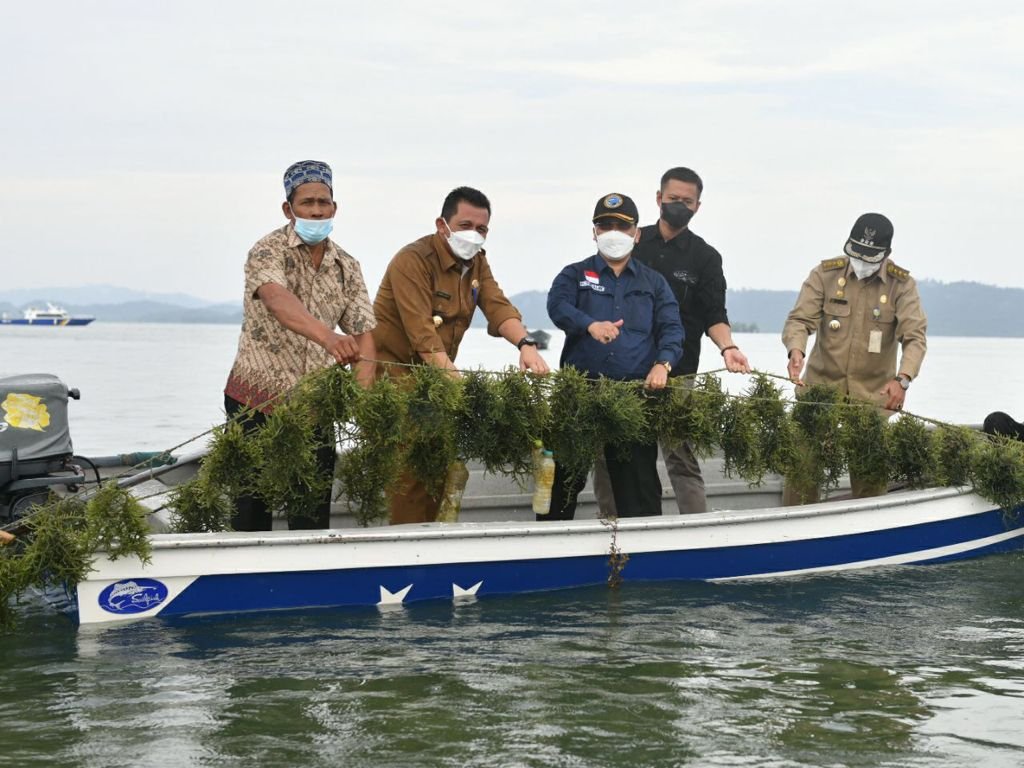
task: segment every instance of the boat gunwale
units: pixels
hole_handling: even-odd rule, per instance
[[[346,529],[323,529],[316,532],[281,531],[151,534],[152,550],[224,548],[384,542],[419,540],[447,540],[535,536],[608,534],[613,526],[610,521],[598,519],[563,521],[521,521],[407,524],[358,530]],[[973,489],[966,486],[896,492],[880,497],[820,502],[796,507],[766,507],[753,510],[713,510],[705,513],[618,519],[614,526],[619,533],[649,530],[670,530],[813,518],[909,506],[960,496],[974,495]],[[897,519],[888,528],[902,528]],[[987,511],[997,510],[993,505]]]

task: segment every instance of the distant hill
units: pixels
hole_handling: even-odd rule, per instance
[[[0,291],[0,312],[18,316],[27,306],[44,306],[48,300],[60,304],[73,314],[95,316],[98,321],[115,322],[198,323],[241,323],[241,306],[237,303],[214,303],[183,294],[156,294],[108,286]],[[924,306],[929,318],[929,334],[939,336],[1024,337],[1024,289],[999,287],[971,282],[945,283],[922,279],[918,284]],[[796,299],[797,291],[741,289],[729,291],[727,298],[729,316],[734,324],[757,328],[760,332],[778,333]],[[526,291],[509,297],[523,314],[526,325],[532,329],[554,327],[546,313],[546,291]],[[481,313],[476,313],[473,327],[485,327],[486,323]]]
[[[923,304],[929,319],[929,334],[939,336],[1024,337],[1024,289],[999,287],[970,282],[945,283],[922,279],[918,284]],[[797,291],[741,289],[729,291],[727,297],[728,312],[732,323],[758,327],[759,332],[780,333],[786,317],[796,301]],[[523,314],[525,323],[529,328],[552,328],[553,324],[546,313],[546,293],[542,291],[529,291],[510,296],[511,300]],[[484,327],[485,323],[479,312],[472,323],[476,327]]]
[[[187,294],[152,292],[138,290],[116,286],[99,284],[95,285],[55,287],[40,289],[16,289],[0,290],[0,305],[5,304],[19,306],[45,306],[46,301],[64,305],[106,305],[148,302],[191,308],[207,307],[219,303],[198,298]]]
[[[950,336],[1024,337],[1024,289],[999,287],[970,282],[945,283],[922,279],[918,283],[922,303],[928,318],[928,331],[931,336]],[[729,291],[727,299],[730,319],[739,322],[756,324],[761,332],[780,333],[786,317],[796,301],[797,291],[746,290]]]

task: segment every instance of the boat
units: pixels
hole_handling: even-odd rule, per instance
[[[315,608],[370,607],[389,608],[424,600],[462,600],[614,583],[674,580],[726,581],[787,578],[846,570],[935,563],[1024,548],[1024,507],[1010,516],[966,487],[899,491],[871,499],[842,498],[800,507],[781,507],[781,482],[776,478],[755,489],[722,477],[714,460],[707,467],[710,512],[679,516],[670,489],[664,498],[664,516],[610,521],[597,518],[593,494],[585,490],[578,512],[584,519],[561,522],[535,522],[529,491],[504,486],[501,480],[473,471],[459,522],[357,528],[342,504],[335,504],[331,530],[152,535],[152,561],[99,559],[74,596],[81,624],[108,624],[144,618]],[[141,473],[135,492],[154,510],[154,524],[167,525],[166,493],[194,470],[197,456]]]
[[[550,344],[551,336],[548,332],[540,329],[533,331],[527,331],[530,336],[537,342],[537,350],[547,350]]]
[[[882,497],[851,499],[847,482],[828,501],[797,507],[782,507],[782,479],[770,476],[756,487],[727,476],[721,457],[703,462],[709,512],[680,516],[662,464],[662,516],[611,520],[600,518],[592,490],[583,490],[574,521],[537,521],[532,510],[532,489],[472,466],[457,522],[359,527],[343,498],[333,503],[330,529],[305,531],[170,533],[172,490],[196,476],[206,449],[174,457],[135,454],[84,461],[99,481],[107,473],[149,510],[151,558],[146,564],[134,556],[112,559],[100,551],[86,577],[55,602],[67,602],[81,624],[113,624],[130,620],[257,611],[361,607],[391,608],[423,600],[463,600],[596,585],[671,580],[732,581],[791,578],[847,570],[935,563],[1024,548],[1024,505],[1008,513],[967,487],[892,490]],[[88,482],[73,453],[67,423],[67,399],[79,396],[52,375],[38,374],[0,379],[10,429],[0,430],[0,522],[21,526],[19,515],[31,515],[31,505],[63,487],[73,492]],[[126,476],[123,471],[140,460],[145,466]]]
[[[0,314],[0,325],[30,325],[53,326],[82,326],[87,325],[96,319],[91,316],[72,316],[64,308],[48,302],[47,307],[43,309],[32,307],[24,309],[22,318],[12,318],[6,313]]]

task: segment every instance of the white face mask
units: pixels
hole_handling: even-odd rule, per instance
[[[855,274],[859,280],[863,280],[877,272],[880,268],[881,262],[875,263],[871,263],[855,258],[850,258],[850,264]]]
[[[618,261],[623,259],[631,253],[635,245],[634,236],[617,230],[612,230],[595,235],[595,239],[600,254],[609,260]]]
[[[461,230],[453,233],[445,220],[445,225],[448,229],[449,233],[447,241],[454,254],[461,259],[467,261],[473,258],[482,248],[485,242],[485,237],[475,230]]]

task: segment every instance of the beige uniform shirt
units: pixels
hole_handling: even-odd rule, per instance
[[[340,327],[344,333],[356,335],[372,331],[375,326],[373,311],[358,262],[331,240],[327,241],[320,268],[314,268],[309,248],[296,234],[290,223],[259,240],[250,251],[245,267],[245,289],[242,326],[237,354],[224,391],[228,396],[248,406],[269,412],[272,408],[268,401],[292,388],[304,375],[334,365],[336,361],[323,347],[288,329],[275,318],[256,293],[262,285],[273,283],[284,287],[299,299],[311,315],[331,328]]]
[[[453,362],[456,358],[460,343],[478,305],[488,320],[488,333],[498,337],[498,328],[509,318],[521,319],[520,313],[508,300],[492,274],[484,251],[480,251],[470,262],[465,263],[451,255],[442,239],[436,233],[424,237],[402,248],[389,264],[375,299],[374,308],[377,324],[373,334],[379,360],[406,363],[423,363],[419,353],[444,351]],[[377,371],[400,375],[405,372],[400,366],[380,365]]]
[[[926,352],[926,316],[922,308],[916,284],[909,272],[886,259],[876,273],[863,280],[857,278],[846,257],[824,260],[804,282],[795,306],[787,318],[781,337],[786,349],[805,352],[809,335],[819,334],[807,361],[804,377],[807,384],[830,383],[854,398],[884,405],[882,390],[900,371],[916,380]],[[902,346],[902,356],[897,369],[897,346]]]

